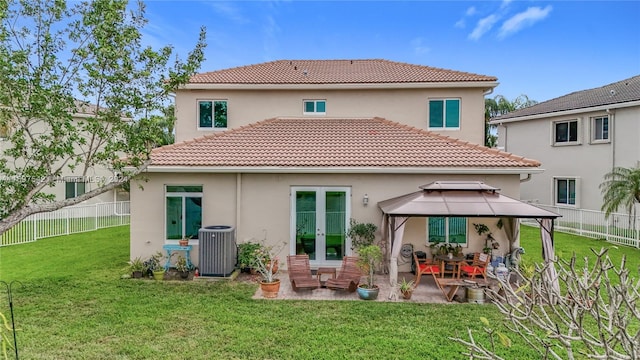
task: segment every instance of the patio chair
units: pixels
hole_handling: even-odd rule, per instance
[[[357,265],[358,257],[348,256],[344,256],[342,263],[341,268],[335,279],[327,279],[325,283],[326,287],[333,290],[345,290],[349,292],[355,292],[359,284],[362,274],[361,270]]]
[[[430,259],[419,259],[414,251],[413,255],[416,266],[415,284],[416,288],[420,282],[422,274],[430,274],[436,277],[436,275],[440,275],[440,265],[432,263]]]
[[[292,288],[296,292],[303,289],[310,290],[316,289],[320,287],[320,281],[312,275],[310,267],[309,257],[306,253],[302,255],[291,255],[287,256],[288,273]]]
[[[491,257],[489,254],[483,253],[474,253],[473,261],[469,262],[463,262],[460,266],[460,274],[472,278],[474,278],[480,274],[486,280],[486,269],[490,261]]]

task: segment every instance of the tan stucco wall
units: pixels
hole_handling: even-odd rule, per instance
[[[531,181],[522,184],[521,199],[544,204],[555,204],[554,191],[554,177],[580,178],[580,185],[576,207],[585,209],[600,210],[602,203],[602,196],[599,187],[603,180],[603,176],[615,166],[631,167],[637,165],[640,158],[640,121],[640,107],[619,109],[610,114],[610,143],[591,143],[591,118],[608,114],[604,111],[587,112],[576,115],[549,117],[549,118],[508,123],[498,126],[499,146],[504,146],[506,151],[541,161],[543,173],[533,175]],[[552,122],[579,119],[579,145],[559,146],[552,146]]]
[[[368,90],[364,89],[352,90],[261,90],[257,91],[245,90],[179,90],[176,94],[176,142],[182,141],[205,135],[217,130],[197,130],[197,101],[210,99],[219,100],[227,100],[228,108],[228,128],[233,128],[276,117],[379,117],[427,130],[428,120],[428,99],[433,98],[461,98],[461,127],[459,131],[440,131],[441,134],[480,144],[484,144],[484,98],[482,89],[452,89],[402,89]],[[318,116],[303,115],[303,99],[326,99],[326,115]]]
[[[442,175],[341,174],[164,174],[152,173],[144,175],[148,181],[141,183],[143,190],[133,183],[131,187],[131,257],[147,257],[163,247],[165,234],[164,212],[165,206],[164,185],[203,185],[203,225],[232,225],[237,227],[237,241],[262,240],[266,231],[268,244],[289,243],[290,236],[290,191],[292,186],[347,186],[351,188],[350,216],[360,222],[370,222],[380,226],[382,214],[377,206],[377,202],[418,190],[418,186],[439,180],[479,180],[502,189],[503,194],[519,198],[519,175],[490,175],[486,176]],[[426,251],[425,218],[409,219],[405,233],[405,243],[414,243],[414,249]],[[472,241],[471,245],[465,252],[479,251],[484,245],[484,241]],[[493,235],[502,242],[501,249],[508,249],[504,235],[496,230]],[[198,265],[198,253],[197,242],[193,241],[192,258]],[[471,224],[481,219],[470,219],[468,227],[471,239],[476,236]],[[369,196],[369,205],[364,207],[362,200],[365,193]],[[401,264],[400,271],[409,271],[409,264]],[[283,259],[292,250],[289,246],[281,255]],[[488,219],[487,224],[491,226],[498,219]],[[236,202],[239,202],[239,220],[236,216],[237,212]]]

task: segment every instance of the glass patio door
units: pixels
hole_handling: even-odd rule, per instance
[[[342,187],[293,187],[291,194],[291,207],[292,211],[291,218],[291,240],[292,238],[291,254],[308,254],[312,265],[334,265],[339,263],[350,247],[345,234],[350,214],[350,188]]]

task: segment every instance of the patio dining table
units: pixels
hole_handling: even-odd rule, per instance
[[[451,273],[454,278],[460,278],[460,273],[459,268],[461,263],[465,261],[465,256],[452,256],[450,259],[448,255],[440,255],[436,255],[434,258],[440,262],[440,273],[442,277],[445,273]],[[446,269],[448,265],[452,269],[450,270]]]

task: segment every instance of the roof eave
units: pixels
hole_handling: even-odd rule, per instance
[[[414,167],[286,167],[230,166],[167,166],[149,165],[146,171],[152,173],[282,173],[301,174],[305,173],[322,174],[348,173],[355,174],[462,174],[466,175],[491,174],[500,175],[533,174],[542,173],[544,170],[537,167],[516,167],[494,168],[465,168],[443,167],[436,168]]]
[[[357,89],[408,89],[431,88],[482,88],[483,90],[492,89],[498,85],[498,81],[466,81],[462,82],[408,82],[386,83],[346,83],[306,84],[244,84],[236,83],[232,84],[210,83],[189,83],[179,88],[179,90],[293,90],[324,89],[342,89],[346,90]]]
[[[627,102],[602,105],[598,106],[566,110],[553,112],[549,112],[532,115],[511,117],[504,119],[494,119],[488,123],[498,125],[499,124],[523,121],[529,120],[544,119],[551,117],[562,116],[567,116],[590,112],[607,111],[631,107],[640,106],[640,100]]]

